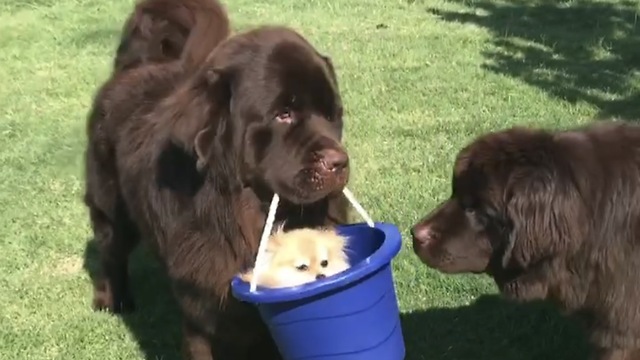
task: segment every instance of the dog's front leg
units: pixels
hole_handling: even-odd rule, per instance
[[[183,344],[182,344],[183,360],[213,360],[211,341],[207,335],[186,321],[184,321],[183,324]]]
[[[546,299],[548,295],[549,289],[547,281],[545,277],[544,270],[533,269],[505,283],[500,288],[501,292],[505,298],[522,302],[542,299]]]
[[[633,350],[623,349],[599,349],[593,352],[592,360],[640,360],[640,349]]]

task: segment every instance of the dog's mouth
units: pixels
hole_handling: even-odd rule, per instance
[[[312,167],[310,168],[304,168],[298,171],[291,177],[284,176],[265,181],[265,179],[256,182],[252,182],[254,189],[264,196],[265,199],[270,198],[271,194],[276,193],[284,200],[289,203],[295,205],[306,205],[314,203],[332,195],[342,192],[349,180],[349,172],[347,168],[339,171],[323,171]]]
[[[453,260],[449,253],[445,251],[436,251],[425,246],[426,245],[413,241],[413,250],[421,262],[428,267],[432,269],[437,270],[443,273],[450,273],[448,270],[448,266]]]
[[[350,171],[348,163],[348,156],[344,152],[337,150],[328,150],[317,153],[313,156],[311,162],[296,172],[288,186],[279,186],[285,191],[280,194],[295,204],[307,204],[315,202],[336,193],[342,192],[349,180],[349,175]]]
[[[347,167],[339,170],[328,170],[321,165],[309,168],[305,168],[298,172],[294,178],[293,191],[290,201],[302,204],[315,202],[332,194],[341,192],[347,184],[349,179],[349,171]]]
[[[280,159],[271,159],[271,163],[278,166],[266,166],[265,172],[256,171],[245,180],[253,186],[258,186],[267,197],[269,193],[276,193],[284,200],[293,205],[307,205],[315,203],[325,198],[342,192],[347,185],[350,173],[349,159],[347,153],[338,144],[331,147],[325,147],[321,149],[307,152],[304,156],[296,156],[295,149],[290,150],[292,154],[282,154]]]
[[[473,254],[467,254],[456,252],[452,252],[445,247],[432,246],[428,246],[419,242],[413,241],[413,249],[414,253],[423,264],[430,268],[445,274],[461,274],[465,273],[472,274],[486,274],[489,268],[489,261],[483,261],[483,259],[473,256]]]

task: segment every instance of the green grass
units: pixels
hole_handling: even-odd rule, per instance
[[[640,4],[630,1],[557,1],[331,0],[228,0],[230,14],[237,30],[265,22],[287,24],[301,31],[322,51],[331,55],[338,71],[346,107],[346,142],[353,160],[352,189],[376,219],[397,223],[404,233],[405,245],[393,264],[408,355],[407,359],[508,360],[585,358],[584,341],[578,328],[544,306],[515,306],[500,300],[487,276],[445,276],[422,266],[412,253],[407,235],[409,226],[448,194],[452,159],[459,148],[479,133],[516,124],[566,128],[602,116],[640,116]],[[172,301],[154,262],[139,253],[132,269],[138,302],[147,305],[145,310],[122,319],[90,311],[91,281],[85,263],[85,246],[90,234],[87,213],[82,204],[82,154],[85,143],[85,117],[95,90],[108,74],[121,25],[132,4],[129,0],[1,0],[0,7],[0,255],[0,359],[176,359],[180,332]]]

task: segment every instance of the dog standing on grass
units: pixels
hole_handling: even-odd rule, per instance
[[[505,297],[522,301],[548,299],[559,305],[565,312],[577,314],[587,322],[596,360],[640,360],[640,126],[622,122],[601,122],[577,129],[553,132],[535,129],[515,128],[481,135],[460,151],[454,164],[451,196],[412,228],[414,251],[425,264],[446,273],[487,273],[493,277]]]
[[[195,360],[223,360],[270,360],[281,358],[255,307],[239,302],[229,294],[232,277],[253,265],[269,202],[275,192],[282,198],[275,221],[287,220],[287,229],[330,226],[347,222],[347,199],[341,194],[349,179],[349,158],[342,144],[343,110],[336,75],[329,57],[321,54],[301,35],[287,27],[265,26],[229,36],[227,15],[215,0],[147,0],[149,8],[166,9],[167,14],[155,11],[150,22],[163,28],[180,9],[195,20],[178,59],[156,61],[153,55],[144,55],[145,49],[162,50],[168,48],[156,40],[166,38],[161,30],[159,36],[141,37],[138,45],[121,45],[121,64],[137,64],[114,73],[98,92],[89,116],[86,161],[86,203],[89,209],[93,231],[100,251],[101,275],[95,285],[94,307],[118,313],[135,309],[128,274],[128,256],[140,240],[145,241],[158,257],[169,277],[174,295],[183,315],[183,359]],[[126,60],[138,57],[141,61]]]

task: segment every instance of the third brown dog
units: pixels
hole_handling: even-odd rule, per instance
[[[522,301],[546,298],[556,303],[566,312],[576,314],[586,321],[595,350],[594,357],[599,360],[640,360],[640,126],[613,122],[597,124],[569,131],[548,132],[541,130],[517,128],[482,135],[459,152],[454,166],[450,197],[412,228],[414,251],[425,264],[446,273],[487,273],[493,277],[504,296]]]
[[[183,358],[195,360],[268,360],[280,358],[266,328],[254,308],[235,300],[230,294],[230,282],[233,276],[253,265],[269,202],[275,191],[282,198],[276,221],[286,220],[287,228],[328,226],[347,221],[347,203],[341,193],[349,178],[349,158],[342,144],[342,105],[336,76],[329,58],[322,55],[298,33],[286,27],[262,27],[232,36],[219,44],[193,73],[177,62],[144,65],[117,74],[98,92],[89,118],[86,169],[87,188],[85,197],[101,259],[101,274],[95,286],[94,307],[118,313],[134,310],[134,301],[128,278],[128,255],[140,240],[145,241],[156,254],[165,268],[183,316]],[[181,60],[197,59],[186,45]],[[187,41],[195,47],[200,43]]]
[[[142,0],[137,2],[132,12],[126,21],[121,32],[121,36],[114,61],[114,72],[124,71],[142,65],[175,61],[184,55],[194,58],[189,60],[188,67],[197,64],[204,60],[211,49],[210,43],[215,45],[230,35],[229,21],[224,7],[216,0]],[[200,46],[186,44],[189,39],[197,41]],[[183,52],[185,47],[189,47],[191,51]],[[199,32],[192,35],[192,31]]]

